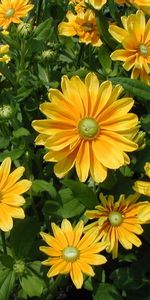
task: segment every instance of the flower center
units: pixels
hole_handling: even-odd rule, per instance
[[[89,22],[85,23],[82,25],[84,29],[84,31],[89,32],[91,32],[93,29],[93,24],[91,23],[87,23]]]
[[[79,250],[77,248],[70,246],[68,247],[67,247],[63,250],[62,255],[63,253],[63,257],[66,261],[70,262],[73,262],[77,260],[79,256]]]
[[[78,129],[81,136],[85,139],[94,139],[98,133],[99,131],[99,125],[96,120],[95,120],[92,118],[85,118],[81,120],[78,125]]]
[[[148,54],[148,50],[147,46],[146,46],[143,44],[141,44],[139,48],[141,54],[143,55],[147,55]]]
[[[113,226],[119,226],[123,221],[123,217],[121,213],[115,211],[110,213],[108,219],[109,217],[110,224]]]
[[[13,16],[15,12],[15,9],[11,8],[7,10],[5,14],[5,17],[8,18],[9,18]]]

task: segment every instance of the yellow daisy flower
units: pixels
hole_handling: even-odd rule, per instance
[[[150,60],[150,37],[149,33],[150,29],[150,19],[146,24],[144,13],[138,10],[136,14],[132,14],[128,17],[124,16],[122,17],[122,21],[124,29],[119,27],[115,25],[110,25],[109,30],[111,34],[118,42],[122,44],[123,49],[118,49],[114,51],[111,55],[112,60],[119,60],[124,61],[123,68],[128,71],[132,69],[131,78],[136,79],[140,77],[141,80],[145,81],[145,83],[150,84],[150,78],[148,75],[150,72],[150,66],[149,68]]]
[[[22,18],[26,17],[28,13],[33,7],[33,5],[28,3],[30,3],[30,1],[28,0],[1,0],[0,7],[0,26],[7,28],[10,24],[11,23],[19,23],[21,22],[20,18]]]
[[[120,242],[122,246],[126,249],[132,249],[132,244],[138,247],[141,245],[141,241],[136,235],[142,234],[143,230],[140,224],[146,223],[147,218],[146,214],[150,212],[150,207],[148,201],[136,203],[140,196],[138,193],[128,196],[125,200],[125,195],[121,195],[118,201],[114,202],[114,198],[112,195],[108,196],[108,201],[105,196],[101,192],[100,199],[102,204],[95,207],[95,210],[90,210],[85,213],[89,219],[98,219],[98,220],[85,227],[85,231],[89,230],[93,232],[98,229],[99,233],[99,238],[103,242],[105,241],[109,243],[108,247],[105,249],[109,252],[111,252],[114,259],[118,256],[118,243]],[[142,219],[142,212],[143,214],[143,219]]]
[[[78,223],[73,230],[71,223],[67,219],[63,219],[60,229],[56,224],[52,223],[52,228],[54,237],[46,233],[42,232],[41,235],[43,239],[49,246],[41,246],[40,250],[50,257],[41,263],[44,265],[51,266],[47,274],[48,277],[52,277],[61,274],[70,274],[72,280],[77,289],[81,288],[83,284],[83,273],[89,276],[94,276],[95,274],[91,266],[92,265],[100,265],[105,263],[106,259],[103,255],[97,254],[101,251],[106,248],[106,243],[96,242],[97,232],[83,234],[84,225],[83,227],[83,221],[78,222]]]
[[[8,231],[12,229],[13,225],[13,219],[11,218],[17,218],[22,219],[25,217],[23,209],[19,206],[22,206],[25,202],[24,198],[21,195],[29,189],[31,185],[31,181],[27,180],[22,180],[18,181],[22,175],[24,171],[24,167],[19,167],[11,173],[10,172],[11,164],[11,160],[9,157],[4,160],[0,166],[0,229],[3,231]]]
[[[55,175],[61,178],[66,175],[71,168],[75,165],[79,180],[85,182],[90,173],[95,182],[100,182],[104,181],[107,175],[107,168],[116,169],[130,162],[129,158],[125,152],[131,152],[137,149],[137,144],[130,140],[133,132],[135,131],[138,120],[136,115],[132,113],[128,113],[134,102],[130,97],[118,99],[123,89],[119,84],[113,88],[111,82],[105,81],[100,85],[98,79],[94,73],[90,73],[85,77],[85,82],[81,81],[78,76],[74,76],[69,80],[67,76],[63,76],[61,84],[62,92],[56,89],[50,89],[49,97],[52,103],[46,102],[40,105],[40,110],[47,116],[47,120],[35,120],[32,124],[34,129],[40,133],[35,142],[38,145],[43,145],[50,150],[44,157],[45,161],[57,162],[54,168]]]
[[[144,195],[149,196],[150,196],[150,182],[138,180],[134,183],[133,189],[137,192]],[[144,167],[145,172],[148,177],[150,177],[150,163],[148,162],[147,162]]]
[[[71,36],[78,36],[79,38],[79,42],[81,42],[87,44],[91,43],[94,46],[99,47],[102,43],[99,34],[95,15],[93,11],[89,9],[88,9],[84,12],[82,11],[76,15],[74,14],[70,11],[67,12],[66,17],[68,20],[68,22],[61,22],[58,27],[58,30],[60,35]]]
[[[108,0],[85,0],[85,2],[91,4],[95,9],[100,10],[107,1]]]

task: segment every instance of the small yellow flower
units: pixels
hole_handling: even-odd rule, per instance
[[[125,200],[125,195],[121,195],[118,201],[114,202],[114,197],[110,195],[107,200],[103,194],[100,194],[101,205],[95,207],[95,210],[90,210],[85,213],[89,219],[99,219],[85,227],[86,231],[90,230],[94,232],[98,229],[99,233],[98,237],[104,242],[106,241],[110,245],[105,249],[109,252],[112,252],[113,259],[118,256],[118,243],[120,242],[122,246],[126,249],[132,249],[132,244],[138,247],[141,245],[141,241],[136,235],[142,234],[143,230],[140,224],[146,223],[150,210],[150,206],[148,202],[140,202],[136,203],[140,196],[137,192],[135,194],[128,196]]]
[[[3,162],[0,166],[0,229],[3,231],[8,231],[12,229],[13,225],[13,219],[11,218],[17,218],[22,219],[25,217],[23,209],[19,206],[22,206],[25,202],[24,198],[21,195],[29,189],[31,185],[31,181],[27,180],[22,180],[18,181],[22,175],[24,171],[24,167],[19,167],[11,173],[10,174],[11,160],[8,156]]]
[[[42,232],[41,235],[43,239],[49,246],[41,246],[40,250],[50,257],[41,264],[51,267],[46,276],[51,277],[55,276],[59,274],[70,274],[72,280],[77,289],[81,288],[83,284],[83,274],[90,276],[94,276],[95,274],[91,266],[92,265],[100,265],[105,263],[106,259],[103,255],[97,254],[101,251],[106,248],[107,243],[97,242],[97,232],[83,234],[84,225],[83,227],[83,221],[78,222],[74,229],[70,223],[67,219],[63,219],[60,229],[56,224],[52,223],[52,228],[54,237],[46,233]]]
[[[133,188],[136,191],[141,194],[148,196],[150,196],[150,182],[138,180],[138,181],[135,182]],[[147,162],[144,167],[144,169],[146,173],[147,176],[150,177],[150,163],[148,162]]]
[[[94,46],[99,47],[102,43],[99,34],[95,15],[93,11],[89,9],[88,9],[84,12],[82,11],[76,15],[69,11],[68,12],[66,16],[68,20],[68,22],[61,22],[58,27],[58,30],[60,35],[71,36],[78,36],[79,38],[79,42],[85,43],[86,44],[90,44],[90,43]]]
[[[108,0],[85,0],[85,2],[91,4],[95,9],[100,10],[107,1]]]
[[[118,49],[114,51],[111,55],[112,60],[119,60],[124,62],[123,68],[128,71],[132,69],[131,78],[136,79],[139,77],[143,81],[148,84],[150,84],[150,76],[149,78],[150,68],[149,66],[150,62],[150,37],[149,33],[150,29],[150,19],[146,24],[144,13],[138,10],[136,14],[132,14],[128,17],[124,16],[121,18],[123,23],[124,29],[119,27],[115,25],[110,25],[109,30],[111,34],[118,42],[122,44],[123,49]]]
[[[145,172],[148,177],[150,178],[150,162],[146,162],[145,166],[144,167]]]
[[[63,76],[61,84],[62,92],[57,89],[51,89],[49,94],[51,102],[46,102],[40,105],[40,110],[46,115],[47,119],[33,121],[32,125],[36,131],[40,133],[35,141],[37,145],[44,145],[49,151],[44,157],[45,161],[55,162],[54,171],[59,178],[63,177],[75,166],[79,179],[84,182],[90,174],[95,182],[101,182],[105,180],[107,175],[107,168],[116,169],[131,162],[126,152],[131,152],[137,149],[137,144],[132,141],[133,132],[137,131],[138,117],[132,113],[128,113],[134,103],[133,99],[129,97],[118,99],[123,89],[120,85],[116,85],[113,89],[111,82],[107,81],[100,84],[98,79],[94,73],[88,73],[83,83],[78,76],[74,76],[69,80],[67,76]]]
[[[74,5],[75,11],[78,13],[82,11],[85,11],[86,10],[85,1],[83,0],[70,0],[69,3],[69,5]]]
[[[26,17],[28,13],[33,7],[33,5],[28,3],[30,3],[30,1],[26,0],[1,0],[0,7],[0,26],[4,27],[6,29],[10,24],[11,23],[19,23],[21,22],[20,18],[22,18]]]

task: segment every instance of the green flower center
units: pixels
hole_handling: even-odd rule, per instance
[[[148,50],[147,46],[146,46],[143,44],[141,44],[139,48],[140,49],[140,53],[143,55],[147,55],[148,54]]]
[[[5,14],[5,17],[8,18],[9,18],[13,16],[15,12],[15,9],[11,8],[7,10]]]
[[[15,273],[21,273],[19,274],[24,273],[25,269],[25,265],[24,261],[20,260],[17,260],[13,266],[13,271],[14,269]]]
[[[108,218],[110,222],[111,225],[114,226],[119,226],[123,221],[123,217],[121,213],[115,211],[110,213]]]
[[[94,139],[97,135],[99,131],[99,125],[96,120],[95,120],[92,118],[85,118],[81,120],[78,125],[78,129],[81,136],[85,139]]]
[[[79,250],[77,248],[70,246],[68,247],[67,247],[63,250],[62,254],[64,259],[65,260],[69,262],[73,262],[77,260],[79,256]]]
[[[87,23],[89,22],[85,23],[82,25],[84,29],[84,31],[89,32],[91,32],[93,29],[93,24],[91,23]]]

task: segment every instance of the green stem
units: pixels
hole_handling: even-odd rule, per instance
[[[79,69],[80,65],[81,59],[83,55],[85,47],[85,44],[81,44],[81,46],[79,52],[77,63],[77,66]]]
[[[5,254],[7,254],[7,250],[5,237],[5,233],[1,230],[1,238],[2,242],[3,252]]]
[[[37,13],[36,25],[38,25],[40,21],[40,17],[41,11],[43,0],[39,0],[38,8]]]

